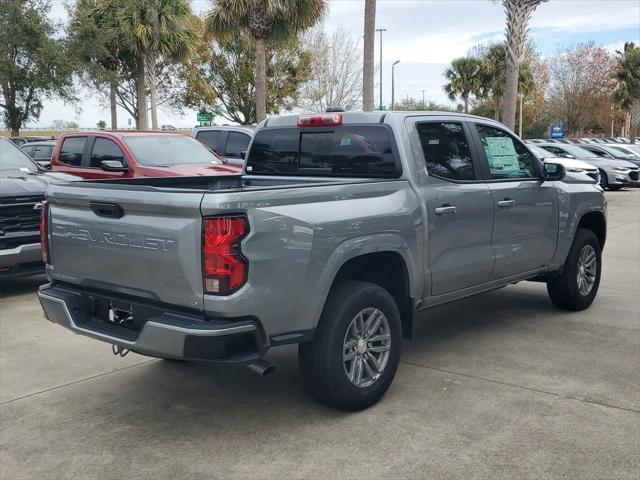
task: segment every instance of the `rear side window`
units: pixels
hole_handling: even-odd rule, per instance
[[[257,133],[252,145],[247,162],[247,172],[254,174],[269,175],[296,175],[376,178],[398,178],[402,172],[399,160],[393,151],[389,131],[382,124],[374,126],[344,126],[329,130],[321,130],[298,128],[262,130]]]
[[[457,123],[429,123],[417,123],[417,129],[425,160],[426,167],[428,174],[445,179],[467,181],[476,179],[469,146],[461,124]]]
[[[123,153],[119,147],[111,140],[97,137],[94,143],[90,163],[90,167],[96,168],[100,168],[102,161],[117,160],[125,164],[125,158]]]
[[[26,154],[33,158],[34,150],[35,147],[33,146],[26,146],[22,147],[22,149]]]
[[[226,157],[242,159],[248,148],[250,141],[249,135],[237,132],[230,132],[228,138],[225,151],[225,155]]]
[[[218,152],[220,149],[220,143],[221,131],[217,130],[208,130],[206,131],[201,131],[196,134],[196,139],[204,144],[212,150]]]
[[[59,158],[60,162],[72,166],[81,166],[82,157],[87,139],[87,137],[71,137],[64,140],[60,151]]]

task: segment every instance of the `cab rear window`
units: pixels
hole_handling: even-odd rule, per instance
[[[402,172],[400,162],[392,147],[391,138],[388,130],[384,125],[361,126],[347,126],[330,129],[290,128],[261,130],[256,134],[247,161],[247,173],[259,175],[279,175],[381,178],[398,178]]]

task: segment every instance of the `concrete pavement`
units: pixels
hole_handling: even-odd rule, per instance
[[[0,302],[0,474],[2,480],[77,478],[99,479],[310,478],[550,478],[637,479],[640,475],[640,189],[606,193],[610,204],[609,228],[601,287],[596,303],[586,312],[569,313],[556,310],[548,300],[544,284],[523,283],[432,310],[416,320],[415,339],[404,343],[401,366],[390,390],[380,403],[364,412],[349,415],[329,409],[313,401],[302,388],[297,371],[296,348],[275,349],[270,356],[278,367],[274,374],[263,379],[245,369],[229,369],[156,360],[132,354],[122,359],[112,356],[109,346],[71,333],[44,320],[33,290],[43,279],[23,280],[3,292]]]

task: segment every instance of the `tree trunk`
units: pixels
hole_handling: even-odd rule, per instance
[[[148,80],[150,93],[150,100],[151,122],[153,131],[158,131],[157,104],[156,74],[155,58],[148,58],[147,65]]]
[[[500,117],[500,101],[498,97],[497,97],[495,98],[494,99],[494,120],[499,121]]]
[[[145,63],[143,59],[139,59],[136,70],[136,83],[137,105],[137,116],[136,121],[137,129],[144,131],[148,129],[147,116],[147,107],[145,83]]]
[[[463,95],[464,107],[464,113],[467,114],[468,112],[469,96],[467,95]]]
[[[636,143],[637,129],[638,125],[640,122],[640,98],[633,98],[630,108],[630,123],[629,136],[631,145]]]
[[[110,106],[111,126],[111,130],[117,130],[117,115],[116,92],[116,86],[115,82],[110,82]]]
[[[517,64],[513,64],[508,58],[506,76],[505,91],[503,100],[502,119],[502,123],[512,130],[516,129],[515,128],[516,107],[517,103],[518,89],[519,65]]]
[[[264,39],[256,39],[256,76],[255,80],[256,94],[256,115],[258,123],[266,118],[266,97],[267,93],[266,64],[266,47]]]
[[[11,136],[15,137],[19,136],[20,129],[18,128],[12,127],[11,130]]]
[[[364,25],[363,66],[363,84],[362,88],[363,102],[363,111],[373,111],[374,107],[374,56],[375,28],[376,0],[365,0]]]

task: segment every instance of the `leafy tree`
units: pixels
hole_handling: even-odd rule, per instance
[[[318,112],[325,112],[328,107],[341,107],[347,110],[357,109],[361,106],[362,78],[361,57],[359,42],[350,35],[348,31],[339,29],[329,36],[322,28],[317,28],[310,31],[303,39],[303,47],[311,57],[311,73],[308,80],[301,86],[299,106],[305,111]]]
[[[258,121],[256,109],[255,60],[256,44],[246,35],[239,34],[222,44],[211,44],[206,47],[200,48],[187,67],[181,71],[181,76],[186,85],[183,101],[188,106],[204,109],[238,124],[254,124]],[[276,47],[266,47],[266,73],[270,81],[268,85],[266,100],[266,112],[277,113],[282,109],[290,109],[297,105],[298,95],[301,84],[308,79],[310,71],[311,56],[301,49],[298,39],[294,38],[285,44],[280,44]]]
[[[615,81],[613,77],[616,66],[615,60],[607,50],[590,42],[566,49],[550,58],[548,64],[550,75],[550,87],[548,95],[548,102],[550,111],[557,121],[564,122],[567,132],[574,134],[590,132],[595,123],[603,124],[607,121],[597,117],[603,112],[608,116],[611,106],[611,97],[615,88]]]
[[[110,32],[116,42],[127,48],[136,59],[135,79],[136,83],[136,95],[140,104],[146,106],[146,87],[149,86],[151,103],[152,129],[157,130],[157,66],[160,56],[166,61],[183,61],[192,54],[197,41],[198,32],[193,28],[191,10],[187,0],[102,0],[102,8],[105,13],[111,11],[114,17],[114,24],[110,26]],[[138,129],[147,130],[147,108],[138,108]]]
[[[613,95],[615,100],[622,108],[630,113],[630,130],[629,134],[631,143],[634,144],[636,140],[638,123],[640,122],[640,48],[631,42],[625,43],[623,51],[617,51],[617,64],[614,76],[618,83]]]
[[[213,0],[212,7],[206,18],[206,31],[220,41],[224,42],[240,33],[245,34],[255,45],[255,64],[256,116],[258,122],[266,118],[267,106],[267,45],[275,46],[279,42],[290,40],[322,19],[327,9],[327,0]]]
[[[453,110],[447,106],[438,104],[431,101],[423,102],[407,95],[406,97],[396,103],[394,107],[395,111],[444,111],[448,112]]]
[[[106,129],[106,125],[107,125],[105,121],[103,120],[99,120],[96,125],[99,130],[103,130]]]
[[[14,136],[19,135],[19,131],[27,121],[38,119],[43,108],[42,101],[47,98],[58,97],[70,100],[74,99],[72,88],[73,63],[69,59],[64,41],[57,38],[58,28],[48,17],[50,6],[48,2],[41,0],[3,0],[0,10],[0,93],[2,97],[0,105],[4,112],[4,123]]]
[[[480,84],[482,64],[479,60],[473,57],[462,57],[453,60],[450,67],[445,71],[444,75],[448,82],[444,87],[444,90],[447,94],[450,100],[454,101],[457,97],[461,97],[464,105],[464,113],[468,113],[469,101],[470,94],[477,95],[480,91]]]
[[[518,90],[519,68],[524,58],[525,46],[528,30],[528,24],[532,14],[538,6],[546,0],[490,0],[494,3],[500,2],[503,6],[506,14],[506,27],[505,31],[506,41],[507,65],[502,118],[505,125],[511,129],[515,129],[515,121]]]
[[[364,38],[363,59],[363,84],[362,88],[363,96],[363,111],[373,111],[374,107],[374,58],[375,28],[376,6],[376,0],[365,0],[364,21]]]

